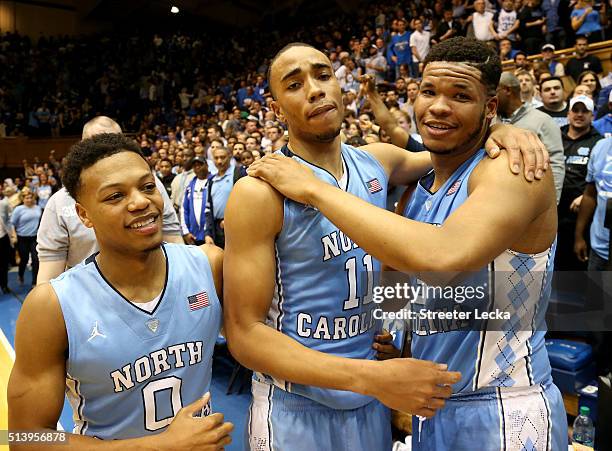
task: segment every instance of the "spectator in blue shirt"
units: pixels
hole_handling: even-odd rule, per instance
[[[224,211],[232,188],[234,183],[234,171],[236,167],[230,165],[231,157],[230,151],[224,147],[220,147],[213,150],[213,159],[218,171],[210,180],[208,192],[210,207],[212,211],[213,221],[213,233],[214,243],[219,247],[224,248],[225,241],[224,230]]]
[[[28,262],[31,256],[32,262],[32,287],[36,284],[39,263],[36,248],[37,243],[36,238],[39,225],[42,213],[42,208],[36,204],[34,194],[30,192],[21,193],[23,204],[16,207],[11,218],[11,222],[15,230],[17,237],[17,247],[20,259],[19,266],[19,281],[23,285],[25,270]]]
[[[594,146],[588,164],[588,170],[586,179],[587,183],[578,215],[575,233],[575,252],[578,258],[583,262],[588,260],[588,271],[603,271],[607,269],[609,258],[610,230],[605,224],[608,199],[612,198],[612,148],[612,136],[601,140]],[[587,253],[587,245],[584,239],[586,228],[592,217],[590,236],[591,252]]]
[[[593,0],[579,0],[571,13],[571,24],[572,28],[576,33],[578,35],[587,36],[589,43],[599,42],[603,40],[603,36],[601,22],[605,17],[606,2],[602,2],[599,7],[599,10],[594,9]]]
[[[182,232],[184,240],[188,244],[192,244],[199,245],[213,242],[212,225],[212,213],[210,209],[208,190],[210,178],[206,159],[199,157],[195,157],[192,161],[192,166],[195,176],[191,181],[186,188],[180,213]]]
[[[399,66],[402,64],[406,64],[412,69],[412,53],[410,45],[410,33],[406,29],[407,25],[405,19],[398,19],[398,33],[391,37],[390,47],[391,57],[396,69],[396,79],[399,75]],[[411,74],[414,77],[419,75],[417,74]]]
[[[609,91],[608,98],[608,113],[593,122],[594,127],[602,136],[607,137],[612,136],[612,113],[609,111],[612,111],[612,91]]]
[[[36,191],[37,196],[38,200],[38,204],[43,210],[54,191],[53,187],[49,181],[47,174],[41,173],[39,177],[39,184]]]

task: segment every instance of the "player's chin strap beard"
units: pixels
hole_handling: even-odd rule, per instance
[[[316,140],[319,142],[324,143],[328,143],[333,142],[335,138],[339,135],[341,131],[341,127],[339,127],[333,131],[326,134],[323,134],[315,135]]]
[[[482,148],[490,133],[490,125],[491,119],[486,118],[486,106],[482,111],[478,123],[484,124],[482,127],[476,130],[466,139],[465,144],[456,148],[445,150],[433,150],[429,148],[424,144],[426,150],[436,155],[447,155],[457,153],[457,149],[478,149]]]

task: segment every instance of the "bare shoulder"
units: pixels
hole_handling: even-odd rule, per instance
[[[35,342],[43,340],[46,346],[57,349],[67,347],[67,338],[66,327],[61,307],[56,293],[50,283],[44,283],[33,288],[26,298],[22,307],[17,323],[17,335]]]
[[[552,205],[556,208],[556,195],[552,173],[550,169],[546,171],[544,177],[540,180],[536,180],[531,182],[527,181],[523,175],[523,167],[521,161],[521,168],[519,174],[513,174],[510,170],[508,156],[507,152],[502,152],[498,157],[493,159],[486,157],[481,160],[474,170],[469,181],[469,193],[473,192],[476,188],[480,186],[484,188],[499,191],[503,194],[509,197],[521,198],[523,202],[530,200],[539,206],[538,210],[546,209]]]
[[[212,268],[218,265],[222,266],[223,258],[224,251],[220,248],[213,244],[204,244],[199,246],[199,249],[207,256]]]
[[[362,146],[358,148],[370,153],[378,157],[388,155],[398,151],[406,151],[399,147],[392,144],[384,143],[375,143]]]
[[[55,291],[50,283],[43,283],[33,288],[27,296],[22,307],[23,312],[25,308],[26,313],[30,313],[30,311],[40,313],[43,317],[50,314],[57,314],[62,315],[61,309],[57,295]]]
[[[250,227],[252,232],[256,232],[252,228],[256,223],[259,228],[267,229],[272,228],[277,233],[282,226],[284,197],[269,184],[259,179],[249,176],[242,178],[236,183],[231,192],[225,211],[225,224],[226,234],[236,227]]]
[[[253,197],[255,199],[268,199],[275,196],[281,198],[281,194],[266,182],[256,177],[247,176],[239,179],[234,186],[232,193],[237,196],[241,196],[245,195],[249,197]]]

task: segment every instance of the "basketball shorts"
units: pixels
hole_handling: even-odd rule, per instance
[[[253,451],[388,451],[392,448],[390,411],[376,400],[356,409],[344,410],[332,409],[308,398],[287,392],[272,385],[253,380],[252,390],[253,398],[250,406],[246,429],[245,449]]]
[[[557,387],[551,383],[545,387],[541,385],[523,388],[505,388],[493,387],[475,392],[453,395],[446,403],[445,407],[439,411],[430,420],[413,416],[413,432],[412,447],[414,451],[460,451],[464,450],[497,451],[531,450],[536,451],[568,451],[568,432],[566,414],[561,395]]]

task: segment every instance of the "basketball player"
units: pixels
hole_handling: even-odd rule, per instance
[[[274,155],[252,165],[248,172],[267,181],[287,197],[318,210],[369,254],[402,271],[423,273],[437,271],[477,271],[473,278],[480,277],[490,281],[488,294],[479,306],[483,310],[507,312],[510,318],[485,324],[481,331],[455,325],[438,331],[422,321],[413,324],[412,357],[448,364],[449,369],[462,372],[461,380],[453,385],[454,394],[434,417],[414,425],[413,448],[417,450],[473,450],[476,443],[481,450],[508,449],[560,450],[567,448],[567,428],[564,409],[560,393],[553,383],[544,341],[545,328],[544,315],[548,304],[557,224],[555,192],[551,174],[547,172],[542,182],[532,183],[511,175],[506,168],[506,156],[496,159],[484,158],[483,143],[497,108],[496,88],[501,74],[501,65],[495,53],[478,41],[455,37],[434,47],[426,60],[422,84],[414,106],[418,127],[424,143],[431,153],[434,170],[421,179],[405,211],[406,219],[379,208],[321,180],[304,166],[291,159]],[[461,307],[452,300],[445,304],[438,299],[428,299],[419,306],[430,310],[441,308],[450,311]]]
[[[73,267],[98,250],[94,232],[83,225],[76,214],[75,201],[70,196],[64,187],[51,196],[43,212],[37,236],[37,249],[40,260],[40,267],[36,283],[44,283],[58,276],[67,268]],[[163,220],[163,241],[183,244],[179,222],[171,202],[161,181],[155,176],[155,181],[164,201]],[[119,124],[107,116],[96,116],[83,126],[82,140],[101,133],[122,133]]]
[[[321,449],[382,450],[391,448],[389,412],[382,404],[430,418],[450,394],[448,385],[457,381],[460,374],[448,372],[431,362],[409,359],[374,361],[373,336],[381,328],[373,316],[372,293],[381,265],[314,208],[285,199],[269,185],[257,179],[247,177],[238,182],[230,197],[225,216],[226,250],[224,265],[226,310],[225,323],[231,353],[244,365],[254,370],[253,397],[248,426],[250,448],[254,450],[302,450]],[[329,60],[324,54],[305,44],[294,44],[281,49],[270,65],[270,87],[275,100],[272,104],[277,117],[289,126],[289,144],[281,151],[299,166],[312,170],[323,183],[350,193],[382,209],[385,205],[387,183],[403,184],[424,174],[431,163],[427,153],[414,154],[390,145],[374,145],[359,149],[340,144],[339,131],[343,117],[341,92]]]
[[[93,228],[100,251],[50,282],[37,286],[27,297],[18,319],[16,333],[16,358],[8,389],[10,430],[54,430],[61,412],[65,391],[72,405],[75,424],[73,435],[69,436],[67,449],[219,449],[230,442],[231,423],[224,423],[221,413],[203,418],[193,418],[208,404],[211,375],[211,360],[215,341],[221,325],[221,308],[218,293],[222,288],[222,251],[211,245],[197,247],[162,243],[162,220],[163,202],[147,163],[136,144],[120,134],[101,134],[75,144],[68,155],[63,181],[69,193],[75,200],[79,218],[86,227]]]

